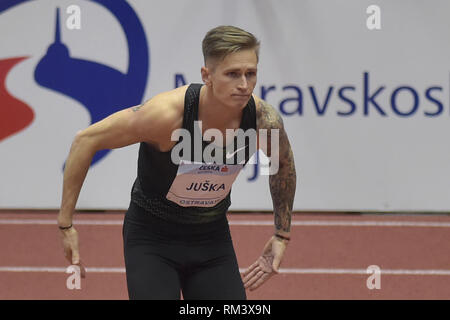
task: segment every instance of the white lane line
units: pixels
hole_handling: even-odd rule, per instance
[[[335,275],[342,274],[355,275],[362,274],[367,275],[367,269],[345,269],[323,268],[280,268],[280,273],[285,274],[326,274]],[[405,275],[422,276],[429,275],[450,276],[450,270],[441,270],[427,269],[423,270],[415,269],[417,270],[399,269],[381,269],[381,275]],[[0,266],[0,272],[34,273],[38,272],[55,273],[65,273],[68,268],[60,267],[40,267],[18,266]],[[86,268],[86,273],[125,273],[125,268],[117,268],[107,267],[103,268],[99,267],[92,267],[90,268]],[[245,268],[239,268],[239,271],[242,273],[247,269]]]
[[[60,267],[40,267],[18,266],[16,267],[12,266],[6,267],[0,267],[0,272],[36,272],[59,273],[65,273],[68,268]],[[92,268],[86,268],[86,272],[93,273],[125,273],[125,268],[98,268],[94,267]]]
[[[450,222],[429,222],[407,221],[345,221],[313,220],[308,221],[292,221],[291,225],[296,226],[333,226],[356,227],[450,227]],[[259,226],[268,225],[273,226],[273,221],[247,221],[243,220],[241,221],[230,221],[230,225],[250,225]]]
[[[56,220],[42,219],[0,219],[0,225],[56,225]],[[124,220],[76,220],[76,218],[73,222],[74,225],[105,225],[103,226],[110,225],[122,225]]]
[[[286,269],[280,268],[280,273],[295,274],[368,274],[366,269],[310,269],[288,268]],[[450,270],[418,270],[396,269],[380,269],[382,275],[415,275],[419,276],[428,275],[441,275],[450,276]]]
[[[435,222],[413,221],[341,221],[319,220],[311,220],[307,221],[292,221],[291,226],[310,226],[327,227],[331,226],[354,227],[433,227],[450,228],[450,222]],[[0,225],[55,225],[57,221],[46,219],[0,219]],[[74,225],[88,225],[92,226],[96,225],[107,226],[120,226],[123,224],[123,220],[78,220],[74,219]],[[273,226],[273,220],[230,220],[229,223],[232,226]]]

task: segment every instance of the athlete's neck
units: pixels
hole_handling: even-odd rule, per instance
[[[242,116],[243,109],[245,108],[245,105],[238,109],[233,109],[219,101],[214,95],[211,90],[208,86],[204,85],[201,89],[200,93],[199,106],[199,118],[202,122],[204,129],[211,128],[216,128],[220,130],[229,129],[235,129],[239,128]]]

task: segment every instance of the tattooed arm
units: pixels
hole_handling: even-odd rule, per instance
[[[278,164],[278,170],[276,173],[271,169],[269,180],[270,190],[272,198],[274,213],[275,233],[287,237],[289,237],[293,204],[296,187],[296,174],[293,154],[283,123],[281,116],[277,113],[275,109],[264,101],[260,99],[257,111],[257,125],[258,129],[267,129],[267,139],[262,139],[258,142],[263,151],[271,160],[271,165]],[[278,141],[272,137],[274,129],[278,131]]]
[[[282,259],[290,237],[291,216],[296,186],[296,173],[293,155],[287,135],[285,131],[282,119],[275,109],[264,101],[260,99],[256,99],[257,105],[257,128],[259,133],[263,129],[267,129],[267,134],[265,138],[262,134],[258,139],[258,145],[270,159],[269,180],[270,190],[273,201],[275,233],[266,244],[263,250],[263,255],[244,272],[244,283],[245,287],[253,291],[270,278],[273,274],[278,273],[278,269]]]

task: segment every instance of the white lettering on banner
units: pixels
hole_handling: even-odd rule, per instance
[[[243,166],[244,165],[209,165],[202,163],[193,163],[186,161],[181,161],[178,167],[177,175],[174,180],[166,196],[167,199],[183,207],[195,206],[204,207],[210,207],[215,205],[226,197],[230,190],[232,185]]]
[[[381,28],[381,10],[379,6],[377,5],[369,5],[371,6],[367,7],[366,12],[367,14],[371,14],[367,19],[366,21],[366,25],[369,30],[380,30]]]
[[[76,29],[81,29],[81,10],[79,6],[77,5],[71,5],[66,9],[66,13],[71,15],[67,18],[66,23],[66,27],[71,30]]]

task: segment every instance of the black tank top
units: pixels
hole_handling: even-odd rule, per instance
[[[138,173],[131,192],[131,200],[149,212],[166,220],[181,223],[203,223],[216,220],[225,214],[231,204],[230,195],[231,185],[239,172],[256,150],[256,145],[253,149],[249,140],[245,140],[245,147],[237,148],[240,146],[234,138],[234,148],[230,150],[223,148],[223,162],[218,164],[214,163],[193,162],[199,158],[194,157],[195,140],[191,138],[191,154],[183,154],[183,160],[180,164],[172,162],[172,151],[183,142],[188,143],[180,138],[173,148],[166,152],[161,152],[151,145],[142,141],[140,145],[138,163]],[[191,84],[188,88],[185,95],[183,123],[182,127],[191,137],[195,136],[195,131],[200,132],[194,121],[198,121],[198,111],[200,92],[202,84]],[[245,132],[250,129],[256,130],[256,110],[254,100],[252,96],[243,110],[240,127]],[[239,165],[236,160],[236,153],[245,150],[245,161]],[[208,147],[209,142],[202,139],[202,153]],[[234,162],[230,162],[231,156],[228,160],[229,155],[234,155]]]

